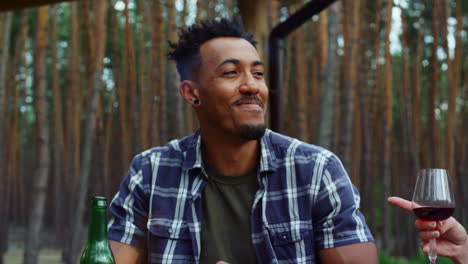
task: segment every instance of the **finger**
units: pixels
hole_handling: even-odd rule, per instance
[[[436,231],[423,231],[418,233],[419,237],[422,241],[429,241],[431,239],[435,239],[439,237],[440,236],[440,232]]]
[[[434,221],[424,221],[419,219],[415,221],[415,227],[420,230],[432,230],[436,228],[437,227],[437,223]]]
[[[409,201],[401,198],[399,197],[389,197],[388,200],[390,203],[394,205],[404,209],[408,211],[412,211],[413,206],[412,202]]]
[[[421,250],[422,249],[424,253],[429,254],[430,248],[429,243],[422,242],[420,245]]]
[[[449,218],[443,221],[439,221],[437,228],[443,232],[441,233],[444,233],[449,230],[452,229],[459,229],[457,225],[459,225],[459,223],[452,217]],[[457,230],[460,232],[465,228],[461,228],[463,229]]]
[[[437,228],[444,237],[448,239],[452,242],[456,244],[462,244],[465,242],[467,235],[465,228],[457,221],[452,217],[448,219],[443,221],[438,224]]]

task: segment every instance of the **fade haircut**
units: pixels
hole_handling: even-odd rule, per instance
[[[257,42],[253,39],[253,35],[245,31],[240,18],[232,20],[223,19],[213,20],[209,20],[203,21],[199,24],[195,24],[187,28],[183,28],[179,30],[179,40],[177,43],[169,42],[170,47],[173,51],[168,53],[168,58],[175,61],[178,73],[179,73],[181,81],[186,80],[191,80],[197,69],[201,63],[200,46],[204,43],[212,39],[222,37],[236,37],[245,39],[255,47]]]

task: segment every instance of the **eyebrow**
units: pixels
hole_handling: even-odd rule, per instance
[[[252,62],[252,66],[264,66],[264,63],[260,61],[256,60],[257,61]]]
[[[217,69],[224,65],[229,63],[236,64],[236,65],[241,63],[240,62],[238,59],[227,59],[222,62],[216,67]]]
[[[217,69],[226,64],[231,63],[236,65],[240,64],[240,60],[231,58],[232,59],[227,59],[222,62],[216,67]],[[262,61],[256,60],[251,63],[251,66],[257,66],[261,65],[261,66],[265,65],[261,62]]]

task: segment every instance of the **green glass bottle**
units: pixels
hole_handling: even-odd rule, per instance
[[[81,257],[80,264],[116,264],[108,242],[107,233],[107,206],[106,197],[94,196],[92,199],[92,207],[91,211],[88,235],[88,239],[85,248]]]

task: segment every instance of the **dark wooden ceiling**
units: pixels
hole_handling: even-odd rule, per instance
[[[70,0],[2,0],[0,6],[0,12],[5,11],[14,10],[18,9],[34,7],[43,5],[56,3],[61,2],[68,1]]]

